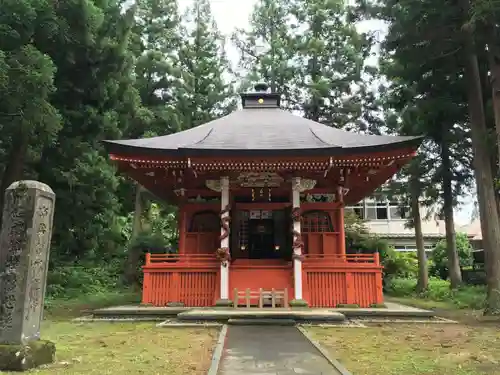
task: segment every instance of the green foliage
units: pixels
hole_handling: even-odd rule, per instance
[[[293,299],[289,302],[289,306],[293,308],[293,307],[302,308],[306,308],[309,306],[307,301],[300,299]]]
[[[131,49],[136,58],[134,70],[136,80],[135,85],[139,93],[142,104],[147,110],[148,117],[146,121],[136,122],[129,130],[129,137],[134,138],[145,136],[162,135],[179,131],[182,127],[180,115],[175,108],[176,103],[174,97],[176,91],[181,87],[179,62],[177,55],[182,43],[180,32],[180,18],[176,1],[168,0],[137,0],[135,7],[135,23],[133,28]]]
[[[38,36],[54,37],[56,19],[55,19],[50,1],[36,0],[27,1],[8,0],[2,1],[0,15],[0,130],[2,136],[0,140],[0,210],[3,209],[4,190],[13,182],[23,178],[24,173],[32,175],[33,171],[28,164],[33,160],[37,160],[40,149],[53,143],[61,125],[61,118],[57,109],[50,100],[55,91],[55,75],[57,67],[37,42]]]
[[[181,85],[175,94],[177,111],[181,114],[182,129],[187,129],[228,114],[237,107],[232,83],[228,80],[229,64],[225,54],[225,40],[219,31],[212,15],[209,0],[195,0],[192,7],[188,8],[182,29],[183,45],[179,51],[179,65],[181,72]]]
[[[128,14],[123,14],[115,1],[102,2],[71,0],[54,9],[60,27],[58,37],[39,41],[40,47],[50,57],[57,68],[55,78],[56,90],[51,100],[63,118],[63,126],[58,134],[56,143],[43,149],[36,167],[39,179],[49,184],[57,195],[53,244],[54,261],[58,259],[71,263],[74,259],[85,260],[91,259],[104,261],[122,251],[126,240],[117,218],[123,215],[121,201],[124,197],[117,196],[119,185],[124,179],[116,175],[114,167],[107,161],[100,140],[107,138],[120,138],[139,115],[138,97],[133,86],[132,61],[128,48],[131,21]]]
[[[147,252],[154,253],[165,253],[172,252],[167,248],[169,243],[165,237],[160,233],[156,233],[148,231],[140,233],[128,247],[139,249],[143,254]]]
[[[349,20],[345,0],[290,0],[290,15],[298,27],[294,30],[293,49],[293,55],[298,67],[297,84],[301,89],[299,103],[305,117],[334,127],[343,128],[348,125],[352,128],[360,128],[365,131],[371,125],[379,124],[367,124],[362,121],[364,107],[370,100],[370,93],[362,79],[363,73],[368,73],[369,69],[365,68],[371,48],[371,41],[368,35],[358,33],[354,23]]]
[[[428,290],[418,295],[415,291],[417,280],[413,278],[395,278],[391,280],[387,287],[386,292],[392,296],[403,297],[415,297],[431,301],[444,302],[452,303],[456,307],[460,308],[483,309],[486,295],[486,290],[484,286],[463,286],[456,290],[451,290],[449,282],[438,278],[429,278],[429,286]]]
[[[348,10],[343,0],[259,0],[252,11],[249,30],[237,30],[232,39],[241,54],[240,63],[240,75],[243,79],[242,87],[246,88],[253,82],[264,80],[270,85],[271,91],[283,93],[283,108],[301,111],[305,117],[336,127],[354,128],[379,132],[380,121],[371,111],[377,107],[375,95],[362,79],[372,75],[377,70],[366,64],[371,48],[372,41],[369,35],[358,33],[354,25],[349,18]]]
[[[293,63],[294,51],[294,31],[299,25],[289,24],[290,0],[259,0],[256,4],[250,18],[250,30],[238,29],[232,36],[232,41],[237,47],[240,54],[239,66],[241,70],[237,72],[238,76],[242,80],[240,90],[244,91],[257,82],[264,81],[269,84],[271,91],[283,93],[284,98],[283,107],[293,109],[297,107],[299,94],[295,81],[299,73],[297,65]]]
[[[345,212],[344,220],[346,240],[346,248],[349,252],[358,253],[371,253],[378,252],[383,260],[390,249],[389,244],[385,240],[380,238],[377,236],[370,233],[364,221],[359,218],[354,212]]]
[[[417,275],[418,269],[418,265],[416,253],[397,252],[389,246],[387,241],[377,236],[370,233],[364,222],[354,212],[346,212],[344,218],[346,238],[346,248],[349,253],[360,253],[371,254],[377,252],[379,253],[381,262],[384,267],[384,281],[394,277],[413,277]]]
[[[416,201],[432,207],[427,216],[446,217],[446,232],[454,231],[453,208],[457,206],[461,197],[469,193],[473,185],[472,150],[467,85],[464,72],[465,64],[462,33],[455,31],[463,29],[463,8],[447,0],[410,0],[402,2],[397,0],[380,1],[358,1],[359,8],[364,16],[386,21],[388,25],[388,34],[382,44],[380,61],[381,73],[388,79],[381,90],[387,129],[390,133],[402,135],[425,135],[426,139],[419,151],[420,156],[398,174],[391,185],[391,194],[397,196],[403,205],[409,205],[414,211]],[[453,287],[461,282],[460,270],[456,264],[449,272]],[[451,235],[448,245],[449,252],[458,252]],[[414,226],[416,213],[412,212],[412,217],[407,224]]]
[[[390,249],[385,256],[382,261],[384,268],[384,272],[385,278],[401,277],[406,278],[412,278],[417,276],[418,272],[418,265],[417,256],[416,252],[398,252],[392,249]]]
[[[448,278],[448,260],[446,252],[446,240],[441,240],[436,245],[432,253],[431,260],[432,258],[432,263],[429,268],[429,273],[434,276],[444,279]],[[469,241],[468,236],[464,233],[456,233],[457,252],[459,257],[461,268],[471,267],[473,263],[472,250],[472,246]]]
[[[96,267],[96,262],[88,262],[85,264],[60,264],[53,268],[48,274],[47,287],[47,296],[49,299],[60,298],[80,298],[85,295],[104,294],[121,288],[119,276],[124,263],[119,259],[115,259],[106,265],[100,264]]]

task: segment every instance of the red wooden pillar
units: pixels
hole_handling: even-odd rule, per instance
[[[151,274],[149,270],[145,269],[144,271],[143,278],[142,302],[144,304],[152,303],[151,289]],[[146,253],[145,258],[145,265],[146,267],[150,265],[151,263],[151,255],[150,253]]]
[[[354,287],[354,277],[352,273],[350,272],[346,272],[345,275],[346,295],[346,304],[352,304],[356,303],[356,291]]]
[[[382,304],[383,302],[383,274],[381,269],[379,272],[375,273],[374,278],[375,276],[375,303],[378,304]],[[377,251],[374,255],[374,262],[376,266],[381,266],[380,257],[380,255]]]

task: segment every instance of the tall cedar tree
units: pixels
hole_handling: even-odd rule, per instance
[[[465,19],[464,26],[464,31],[475,38],[476,45],[485,45],[488,63],[490,82],[490,94],[485,97],[491,97],[491,105],[493,108],[493,115],[495,127],[497,152],[494,158],[489,158],[495,160],[497,165],[495,182],[497,205],[500,209],[500,106],[500,29],[498,21],[500,14],[500,5],[496,2],[481,0],[476,0],[472,2],[463,1],[460,3],[463,7]],[[500,248],[490,246],[490,251],[487,255],[489,276],[488,281],[488,304],[487,313],[496,314],[500,314]],[[486,202],[482,202],[484,212],[490,209],[484,206]],[[498,230],[498,228],[493,228],[493,230]],[[500,236],[500,232],[495,234]],[[488,85],[483,84],[483,87]]]
[[[209,0],[194,0],[193,6],[188,8],[182,30],[183,43],[179,53],[179,64],[181,71],[181,86],[176,95],[177,109],[182,115],[182,128],[187,129],[228,114],[236,107],[233,86],[231,80],[229,63],[225,54],[225,40],[219,31],[212,15]]]
[[[371,41],[368,36],[357,32],[355,24],[350,21],[347,9],[343,0],[291,0],[291,13],[299,26],[294,34],[293,53],[293,58],[299,67],[299,73],[294,82],[300,89],[301,94],[300,103],[305,117],[334,127],[343,128],[347,125],[351,128],[367,128],[366,124],[360,122],[363,114],[364,96],[367,92],[361,88],[365,86],[363,76],[366,60],[371,50]]]
[[[446,225],[446,232],[450,277],[452,288],[461,284],[461,274],[457,255],[453,214],[453,208],[457,203],[457,197],[463,194],[463,190],[470,182],[470,160],[464,152],[467,148],[468,131],[465,123],[466,113],[463,71],[457,56],[461,41],[447,37],[453,26],[446,23],[456,8],[444,13],[429,3],[411,0],[403,2],[386,1],[378,8],[377,16],[389,22],[389,32],[384,45],[385,57],[388,62],[386,68],[387,77],[393,82],[392,92],[397,99],[395,109],[401,111],[416,111],[418,120],[417,133],[426,134],[436,144],[439,164],[433,164],[433,182],[426,187],[425,196],[440,202]],[[456,95],[450,96],[451,91]],[[457,141],[462,142],[459,147]]]
[[[468,0],[418,1],[409,0],[403,3],[383,2],[391,12],[385,12],[390,23],[397,24],[402,19],[408,20],[406,27],[399,29],[400,35],[407,35],[406,42],[400,40],[398,51],[414,62],[420,61],[420,73],[412,75],[412,82],[421,88],[433,73],[442,73],[435,76],[442,81],[446,77],[453,77],[453,81],[461,82],[463,88],[454,90],[449,84],[442,87],[443,90],[465,96],[468,112],[467,119],[470,125],[470,135],[472,140],[474,173],[476,181],[488,277],[487,305],[485,310],[486,314],[500,314],[500,266],[499,262],[500,242],[500,223],[494,181],[494,163],[497,157],[490,134],[490,116],[484,95],[488,90],[488,83],[480,79],[489,75],[487,63],[485,63],[485,44],[488,39],[483,30],[475,30],[471,17],[475,9]],[[427,90],[418,90],[420,96],[425,97]],[[457,142],[456,147],[459,151],[461,145]],[[366,9],[367,4],[361,4]],[[418,27],[411,28],[412,24]]]
[[[0,217],[3,210],[3,199],[6,188],[13,182],[25,178],[29,164],[37,159],[40,148],[53,142],[61,124],[59,114],[50,101],[50,95],[55,91],[54,82],[55,67],[51,59],[38,48],[36,41],[53,38],[58,32],[57,20],[50,2],[43,0],[7,0],[2,2],[2,9],[0,13],[0,89],[0,131],[2,135],[0,143]]]
[[[181,47],[180,18],[176,0],[138,0],[135,5],[134,14],[135,23],[133,28],[131,48],[135,56],[135,85],[139,93],[142,104],[148,112],[149,121],[137,122],[130,128],[127,137],[134,138],[168,134],[181,130],[182,117],[177,110],[175,96],[181,86],[178,51]],[[141,246],[135,246],[141,232],[145,231],[144,218],[150,207],[149,193],[136,182],[135,187],[132,230],[124,273],[125,280],[129,285],[137,282],[137,272],[142,251]]]
[[[283,96],[282,106],[287,109],[296,110],[301,109],[299,88],[295,82],[301,70],[296,59],[295,34],[301,25],[291,16],[291,5],[290,0],[258,0],[250,17],[250,26],[248,30],[238,29],[232,36],[232,41],[239,50],[240,58],[238,75],[242,82],[242,90],[250,88],[251,84],[264,80],[269,86],[272,92],[280,92]]]
[[[179,13],[176,0],[140,0],[136,1],[134,17],[135,21],[132,48],[136,56],[135,67],[135,84],[144,107],[151,111],[153,118],[149,123],[140,124],[127,135],[132,138],[142,137],[147,131],[151,135],[163,135],[179,131],[181,127],[181,120],[176,108],[176,94],[180,87],[180,72],[178,52],[182,44],[180,32],[181,28]]]
[[[362,79],[374,73],[374,69],[366,66],[366,60],[370,53],[372,38],[356,31],[347,8],[342,0],[316,0],[312,1],[298,0],[260,0],[252,13],[249,31],[240,30],[232,36],[241,53],[240,65],[246,72],[246,82],[265,80],[272,90],[283,93],[283,106],[289,109],[299,111],[306,117],[336,127],[345,127],[380,132],[380,121],[373,113],[373,108],[377,107],[376,98]]]
[[[483,91],[480,72],[480,65],[478,59],[478,46],[484,38],[479,38],[475,34],[469,18],[473,10],[470,0],[459,0],[462,25],[460,34],[463,45],[462,55],[464,60],[468,99],[474,157],[474,163],[479,204],[481,215],[481,222],[487,267],[488,278],[487,299],[485,314],[500,315],[500,221],[495,184],[494,174],[491,162],[491,150],[489,142],[489,137],[484,106]],[[498,93],[493,92],[493,97]]]
[[[59,30],[53,38],[42,40],[37,44],[39,49],[51,57],[57,69],[55,77],[56,91],[50,100],[62,115],[64,125],[59,133],[55,144],[44,148],[38,168],[39,178],[53,188],[58,198],[55,222],[54,239],[56,254],[63,258],[74,259],[96,258],[105,261],[122,249],[124,237],[115,223],[121,207],[117,190],[119,184],[122,179],[115,175],[115,170],[108,162],[100,141],[104,139],[117,139],[127,132],[129,125],[139,114],[140,100],[133,86],[131,66],[132,61],[129,49],[129,35],[133,19],[130,13],[123,14],[118,2],[112,1],[70,0],[53,4]]]

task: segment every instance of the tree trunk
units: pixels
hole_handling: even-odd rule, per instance
[[[413,175],[410,182],[411,198],[411,205],[413,220],[416,241],[418,264],[418,280],[416,288],[417,292],[422,292],[428,289],[428,277],[427,256],[426,258],[422,229],[422,225],[419,207],[419,203],[420,193],[418,177]]]
[[[494,112],[494,116],[496,133],[496,142],[498,149],[498,155],[500,158],[500,50],[496,44],[497,42],[495,36],[495,25],[488,32],[491,40],[488,44],[488,58],[491,77],[492,103]],[[500,163],[499,165],[499,171],[500,169]],[[500,173],[497,174],[500,176]]]
[[[2,217],[4,202],[4,197],[6,189],[14,182],[22,179],[24,170],[26,156],[28,148],[28,139],[22,131],[21,129],[18,134],[14,137],[5,170],[4,171],[0,185],[0,229],[2,225]]]
[[[488,228],[486,224],[488,219],[485,215],[486,209],[484,200],[478,184],[476,182],[476,192],[478,201],[479,213],[480,225],[482,236],[482,247],[484,254],[484,267],[486,274],[486,282],[489,286],[489,278],[492,273],[491,266],[489,261],[488,250],[492,248],[488,241],[489,237],[485,235],[487,232]],[[476,169],[474,171],[475,180],[477,181],[478,177]]]
[[[448,268],[451,288],[456,289],[461,285],[462,281],[459,258],[457,252],[456,238],[454,218],[453,207],[453,200],[451,163],[449,146],[446,140],[446,136],[444,134],[441,140],[441,156],[443,168],[442,176],[443,188],[443,207],[445,222],[446,241],[447,247]]]
[[[129,285],[134,285],[137,281],[137,273],[142,252],[142,250],[139,246],[135,246],[135,242],[137,238],[143,230],[142,217],[144,209],[143,198],[142,194],[144,190],[140,184],[136,184],[136,188],[133,223],[131,237],[129,242],[129,246],[127,260],[124,275],[125,282]]]
[[[477,57],[471,28],[463,27],[463,33],[465,68],[465,77],[467,85],[468,104],[471,126],[471,135],[474,154],[474,166],[476,174],[476,183],[478,187],[478,199],[482,199],[480,206],[484,211],[481,217],[487,219],[483,225],[486,230],[482,237],[488,239],[484,242],[490,247],[484,249],[488,254],[488,260],[490,264],[489,271],[485,314],[500,315],[500,221],[496,201],[496,195],[493,176],[488,151],[488,136],[483,105],[482,90]],[[464,19],[468,19],[470,7],[469,0],[461,0]]]

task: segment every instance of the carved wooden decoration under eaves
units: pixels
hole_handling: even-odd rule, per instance
[[[280,186],[284,182],[283,178],[276,173],[268,172],[244,172],[237,177],[236,182],[242,187],[258,188],[267,187],[275,188]]]
[[[335,202],[336,196],[336,194],[332,194],[328,193],[330,194],[305,194],[305,199],[304,197],[303,201],[310,202],[329,202],[327,203]]]
[[[210,189],[211,190],[218,192],[221,192],[221,185],[220,180],[206,180],[205,183],[206,187]]]
[[[292,182],[292,189],[296,191],[302,192],[313,189],[315,186],[317,182],[316,180],[308,179],[293,179]]]
[[[317,182],[316,180],[308,179],[301,179],[300,182],[299,191],[302,192],[313,189],[315,186]]]

